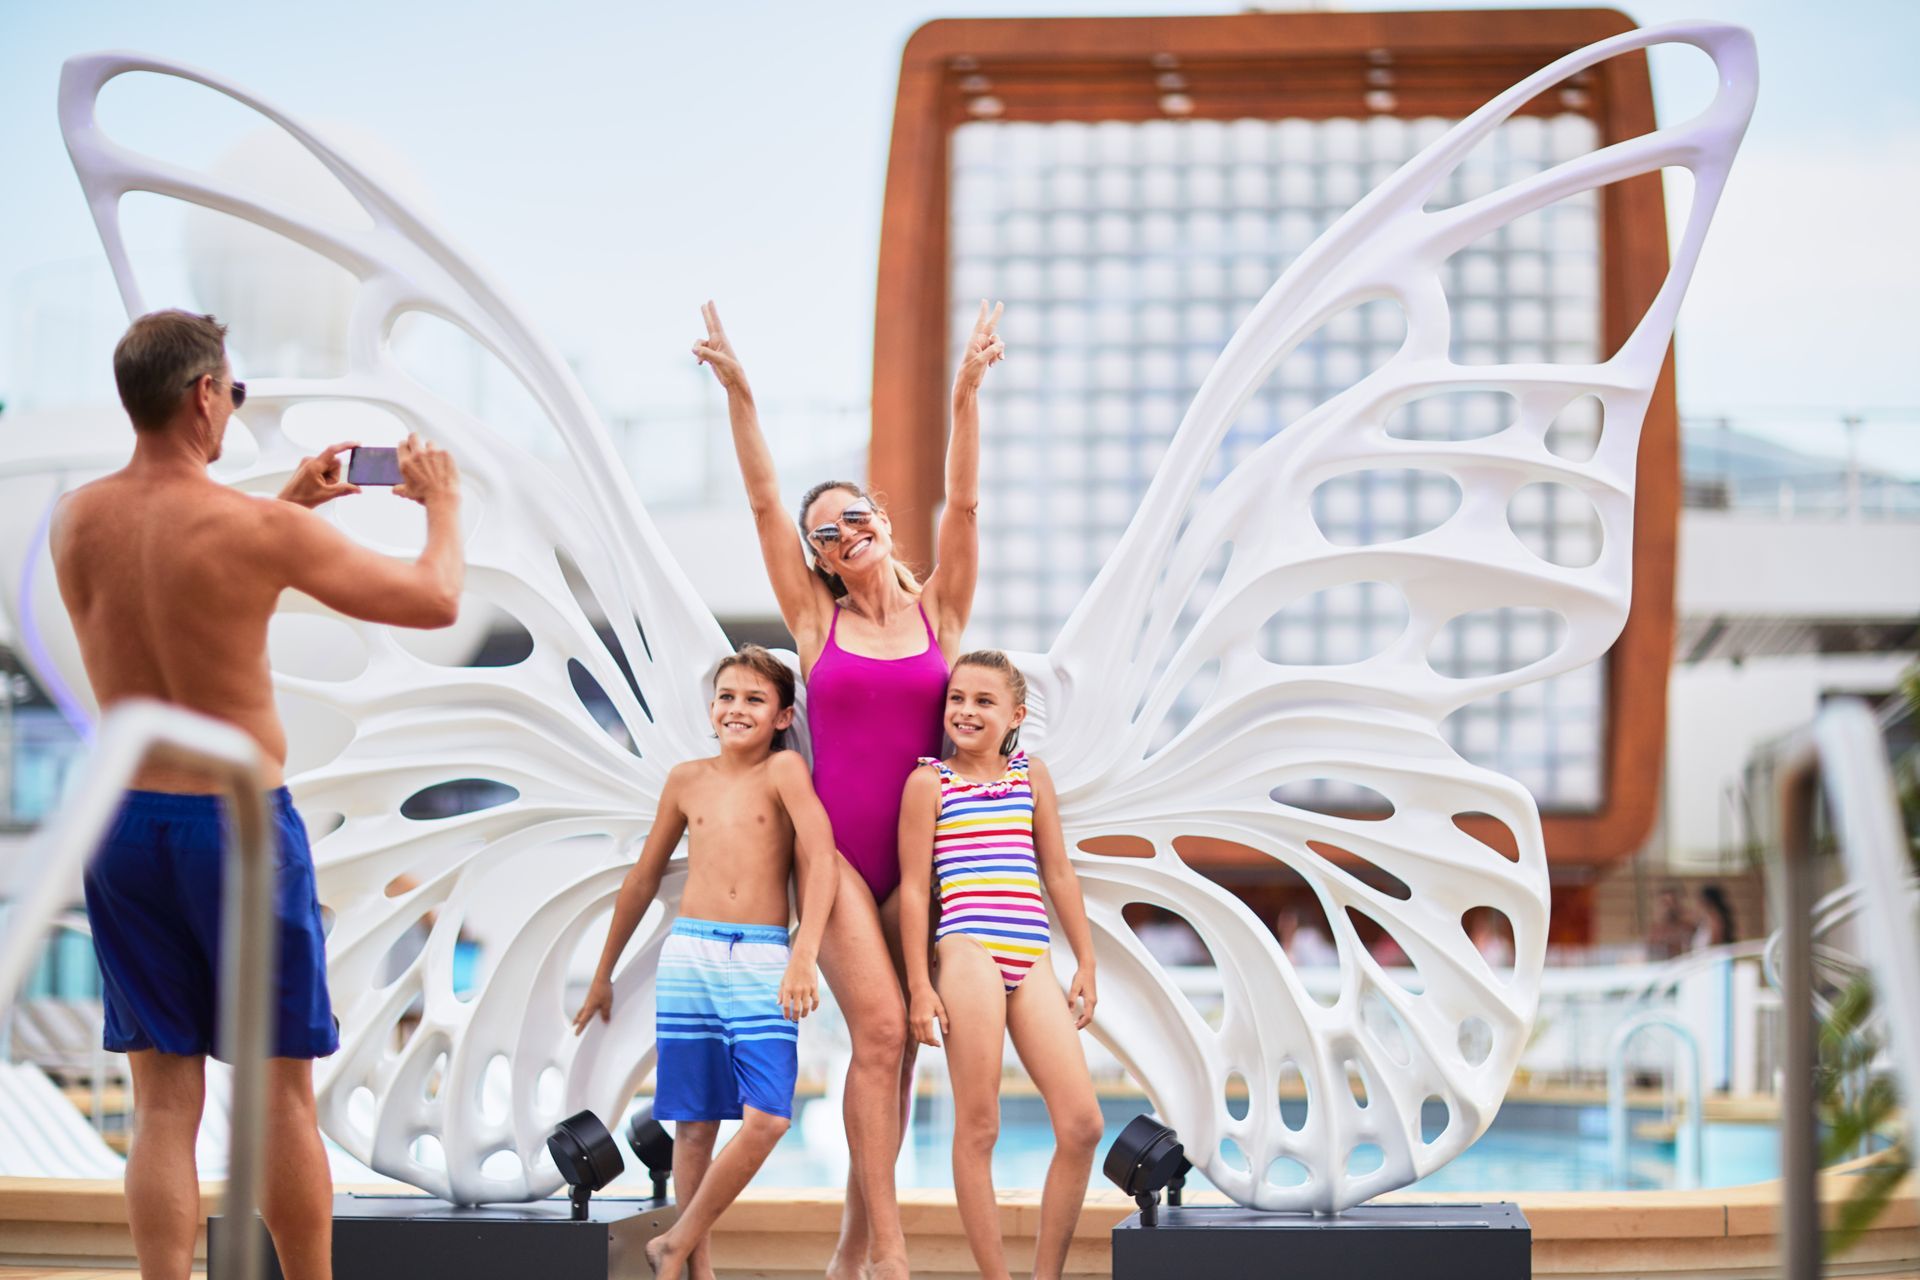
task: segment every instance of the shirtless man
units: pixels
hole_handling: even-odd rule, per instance
[[[130,464],[65,496],[52,518],[51,545],[59,585],[97,701],[103,709],[128,698],[155,698],[236,724],[255,738],[265,759],[277,834],[279,963],[276,1019],[266,1078],[268,1127],[262,1209],[287,1280],[331,1280],[331,1174],[317,1127],[311,1061],[339,1047],[325,979],[324,941],[305,830],[281,781],[287,742],[275,706],[267,655],[268,622],[283,591],[296,589],[351,617],[395,625],[442,628],[456,619],[463,579],[457,470],[447,453],[410,439],[399,452],[404,483],[393,491],[426,507],[427,545],[415,563],[390,559],[357,545],[309,509],[356,489],[341,478],[340,444],[304,461],[276,502],[239,493],[206,475],[246,389],[231,379],[222,326],[209,317],[165,310],[136,319],[114,351],[115,381],[136,433]],[[143,769],[86,877],[86,900],[103,975],[107,1049],[128,1052],[134,1084],[135,1136],[124,1175],[130,1226],[143,1278],[187,1280],[201,1218],[194,1149],[204,1098],[204,1058],[214,1047],[223,836],[217,782],[181,768],[156,764]]]
[[[709,718],[720,745],[717,757],[685,762],[671,769],[641,854],[621,885],[595,978],[573,1024],[576,1034],[612,1011],[614,965],[658,891],[670,855],[689,830],[688,873],[679,915],[660,953],[655,985],[658,1053],[653,1115],[675,1123],[674,1180],[679,1213],[672,1229],[647,1244],[646,1255],[659,1280],[713,1279],[707,1241],[712,1224],[745,1186],[789,1126],[797,1066],[798,1020],[818,1008],[816,959],[838,885],[839,852],[804,759],[775,745],[794,719],[794,674],[766,649],[750,644],[722,661],[715,677]],[[797,860],[801,920],[790,940],[788,886]],[[742,1118],[742,1128],[716,1158],[713,1153],[719,1121]]]

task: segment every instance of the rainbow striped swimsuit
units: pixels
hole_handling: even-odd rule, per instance
[[[959,934],[977,941],[1000,968],[1006,992],[1013,992],[1049,947],[1050,935],[1033,840],[1034,799],[1026,753],[1015,751],[999,780],[983,783],[963,779],[939,759],[923,758],[922,763],[935,765],[940,777],[941,803],[933,840],[933,865],[942,909],[936,939]]]

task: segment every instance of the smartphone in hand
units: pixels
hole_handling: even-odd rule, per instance
[[[374,447],[360,447],[351,451],[346,478],[349,484],[364,486],[396,486],[403,482],[398,464],[396,448]]]

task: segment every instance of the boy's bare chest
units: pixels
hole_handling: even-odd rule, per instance
[[[772,788],[743,785],[741,780],[705,779],[683,792],[683,811],[687,818],[689,873],[681,904],[682,913],[708,919],[752,923],[785,924],[788,911],[787,884],[792,862],[793,836],[791,825]]]
[[[793,836],[790,822],[770,787],[745,786],[719,779],[704,781],[689,788],[683,801],[693,853],[726,855],[729,850],[749,854],[789,847]]]

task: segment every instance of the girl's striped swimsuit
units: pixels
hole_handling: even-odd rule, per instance
[[[941,798],[933,845],[933,865],[942,909],[936,938],[962,934],[980,944],[1000,968],[1006,992],[1012,993],[1049,946],[1050,934],[1033,841],[1034,800],[1026,753],[1017,751],[1008,758],[1002,778],[991,782],[974,782],[959,776],[941,760],[923,758],[939,772]]]

